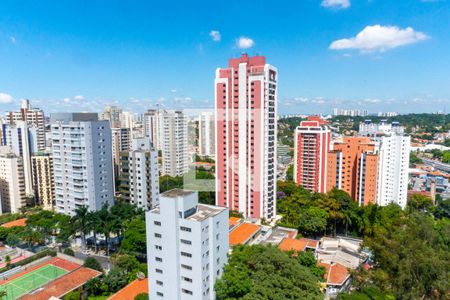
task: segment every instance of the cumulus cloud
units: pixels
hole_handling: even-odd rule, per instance
[[[14,44],[18,41],[17,40],[14,36],[10,36],[9,38],[12,44],[13,42]]]
[[[348,8],[352,5],[351,4],[349,0],[323,0],[321,3],[322,6],[327,8],[331,8],[342,9]]]
[[[221,41],[221,34],[220,32],[216,30],[211,30],[213,31],[210,31],[209,35],[212,39],[214,42],[218,42]]]
[[[363,53],[382,52],[402,46],[419,42],[428,39],[427,35],[421,32],[415,31],[413,28],[409,27],[402,29],[396,26],[388,26],[375,25],[366,27],[354,37],[337,40],[331,43],[329,49],[336,50],[358,49]]]
[[[13,97],[9,94],[0,92],[0,103],[3,104],[9,104],[13,102]]]
[[[247,49],[253,47],[255,43],[253,39],[252,39],[248,37],[242,36],[238,38],[236,42],[236,46],[241,49]]]
[[[85,100],[85,97],[82,95],[77,95],[73,97],[75,98],[73,99],[80,101]]]

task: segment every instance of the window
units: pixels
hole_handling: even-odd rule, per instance
[[[160,286],[163,286],[163,282],[158,280],[156,280],[156,284]]]
[[[160,292],[155,293],[158,295],[156,296],[163,297],[164,295],[164,294]]]
[[[192,270],[192,267],[187,265],[181,264],[181,267],[184,269],[188,270]]]
[[[182,239],[181,238],[180,242],[187,245],[191,245],[193,243],[191,241]]]
[[[189,295],[193,295],[193,292],[189,290],[183,289],[182,288],[182,292]]]
[[[160,269],[156,268],[155,271],[156,273],[163,274],[163,271]]]
[[[186,227],[182,226],[180,228],[181,231],[190,232],[191,232],[191,228]]]
[[[162,246],[158,245],[155,245],[155,249],[158,250],[162,250]]]
[[[162,262],[162,258],[158,257],[155,257],[155,261],[160,262]]]
[[[191,278],[183,277],[182,278],[183,280],[189,282],[193,283],[192,282],[192,279]]]
[[[163,236],[161,234],[157,233],[156,233],[153,235],[157,238],[161,238]]]
[[[192,256],[192,254],[185,252],[182,251],[181,254],[181,256],[183,256],[191,258]]]

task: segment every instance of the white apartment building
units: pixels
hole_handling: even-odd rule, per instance
[[[185,300],[190,299],[215,300],[214,286],[216,279],[222,275],[223,269],[227,262],[228,244],[228,208],[199,204],[197,192],[175,189],[161,194],[159,206],[146,213],[147,254],[148,266],[149,299]]]
[[[159,141],[162,152],[162,175],[169,175],[173,177],[180,176],[188,172],[189,162],[188,147],[188,130],[187,117],[182,111],[170,110],[162,110],[160,113],[160,141]]]
[[[158,155],[157,151],[152,146],[148,136],[143,138],[134,138],[132,144],[132,149],[129,151],[120,152],[119,185],[119,192],[121,199],[137,206],[145,210],[151,209],[159,204],[159,178]]]
[[[121,118],[123,111],[121,107],[117,106],[109,106],[109,105],[105,107],[103,112],[99,114],[100,120],[106,120],[110,121],[110,127],[113,128],[120,128],[121,126]]]
[[[393,203],[397,204],[403,208],[405,208],[407,203],[408,177],[410,150],[410,136],[406,136],[393,134],[389,136],[383,136],[376,139],[380,144],[379,149],[377,192],[377,204],[383,206]]]
[[[370,136],[374,141],[378,143],[378,157],[377,200],[377,204],[383,206],[393,203],[397,204],[405,209],[407,202],[408,180],[409,161],[411,142],[410,136],[404,136],[405,128],[397,122],[388,123],[384,120],[377,124],[372,123],[369,119],[360,124],[359,129],[359,134],[363,136]]]
[[[0,144],[6,146],[10,147],[15,155],[22,157],[23,168],[25,184],[25,191],[26,195],[32,195],[33,193],[31,158],[32,154],[38,151],[39,147],[39,131],[35,124],[30,124],[25,121],[15,121],[15,124],[3,124],[1,129],[2,133],[2,140]]]
[[[6,119],[7,123],[12,124],[16,123],[18,121],[24,121],[30,124],[34,124],[37,129],[37,149],[36,151],[40,150],[44,150],[46,145],[45,140],[45,119],[43,110],[37,108],[33,108],[28,100],[23,100],[20,111],[14,111],[6,113]]]
[[[145,136],[149,136],[154,148],[157,150],[161,150],[160,143],[159,144],[160,137],[159,139],[160,131],[160,117],[159,110],[154,109],[150,109],[145,113],[144,114],[143,120],[144,134]]]
[[[114,187],[111,134],[109,121],[98,121],[98,115],[93,113],[60,113],[51,115],[52,148],[55,189],[55,208],[57,212],[72,215],[77,208],[87,206],[92,212],[100,209],[103,203],[114,204]]]
[[[199,138],[199,154],[202,156],[206,156],[215,157],[215,123],[214,112],[202,112],[199,116],[198,120]]]
[[[0,146],[0,214],[7,212],[18,213],[20,208],[26,206],[27,200],[25,190],[25,184],[22,158],[18,156],[7,146]]]

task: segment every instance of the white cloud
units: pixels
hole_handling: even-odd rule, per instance
[[[13,42],[14,44],[18,41],[17,40],[14,36],[10,36],[9,38],[12,44]]]
[[[351,4],[349,0],[323,0],[321,4],[324,7],[328,8],[332,8],[343,9],[348,8],[352,5]]]
[[[253,47],[255,43],[254,40],[248,37],[241,36],[236,42],[236,46],[241,49],[247,49]]]
[[[9,104],[13,102],[13,97],[10,95],[9,94],[0,92],[0,103],[3,104]]]
[[[85,97],[82,95],[77,95],[73,97],[75,98],[73,99],[80,101],[85,100]]]
[[[216,30],[211,30],[213,31],[210,31],[209,35],[212,39],[214,42],[218,42],[221,41],[221,34],[220,32]]]
[[[70,103],[70,98],[64,98],[63,101],[65,103]]]
[[[402,29],[396,26],[387,26],[375,25],[373,26],[367,26],[354,37],[350,38],[337,40],[332,43],[329,48],[333,50],[357,49],[364,53],[377,52],[382,52],[405,45],[412,44],[428,39],[427,35],[421,32],[415,31],[413,28],[409,27]]]

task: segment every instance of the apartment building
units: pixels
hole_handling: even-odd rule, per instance
[[[19,212],[19,209],[27,205],[27,196],[25,192],[25,183],[23,165],[22,157],[15,154],[9,146],[0,146],[0,213],[7,213],[5,212],[15,213]]]
[[[162,175],[169,175],[173,177],[181,176],[188,172],[189,165],[188,144],[188,131],[187,116],[182,111],[172,110],[162,110],[160,113],[160,141],[159,141],[162,153]]]
[[[112,149],[114,168],[114,173],[116,177],[119,175],[120,153],[125,151],[129,151],[131,148],[131,138],[132,140],[131,131],[129,128],[111,128],[112,136]]]
[[[346,192],[360,205],[366,205],[370,203],[376,204],[377,194],[378,158],[376,151],[378,146],[367,137],[344,137],[342,141],[332,143],[332,150],[328,153],[327,166],[327,191],[335,187]]]
[[[228,208],[199,204],[197,192],[175,189],[161,194],[159,206],[146,213],[147,254],[148,266],[149,299],[160,299],[181,300],[192,299],[215,300],[214,286],[216,279],[220,277],[227,262],[228,244]]]
[[[33,125],[37,128],[37,150],[45,150],[46,145],[45,138],[45,118],[43,110],[37,108],[33,108],[28,100],[22,100],[21,110],[17,111],[6,112],[6,121],[10,124],[14,124],[18,121],[24,121],[28,124]]]
[[[159,204],[159,178],[158,155],[157,151],[152,147],[149,137],[137,138],[133,140],[133,144],[130,151],[124,151],[120,152],[119,185],[119,190],[120,198],[145,210],[151,209]]]
[[[324,193],[328,190],[327,185],[327,164],[328,154],[330,147],[331,131],[326,121],[317,116],[310,116],[306,121],[302,121],[295,131],[294,146],[294,181],[309,191]]]
[[[55,211],[73,216],[75,211],[79,207],[86,206],[92,211],[99,210],[104,203],[112,205],[114,201],[114,187],[111,130],[109,121],[99,121],[96,113],[60,113],[51,115],[52,150],[55,190]]]
[[[53,178],[53,162],[52,157],[50,153],[43,152],[39,152],[31,156],[32,176],[33,185],[34,191],[34,195],[36,203],[42,207],[47,210],[53,210],[54,206],[55,196],[55,186]]]
[[[276,152],[277,130],[277,98],[278,72],[275,67],[267,63],[265,56],[257,56],[249,57],[246,53],[238,58],[229,59],[228,67],[217,69],[215,81],[216,139],[216,204],[227,207],[231,210],[241,211],[245,217],[262,218],[272,220],[276,214],[276,171],[277,163]]]
[[[143,120],[144,134],[145,136],[149,136],[154,148],[157,150],[161,150],[160,144],[159,139],[160,141],[160,117],[159,110],[153,109],[148,109],[144,114]]]
[[[202,112],[199,116],[198,120],[199,140],[199,155],[204,156],[215,157],[215,123],[214,112]]]

